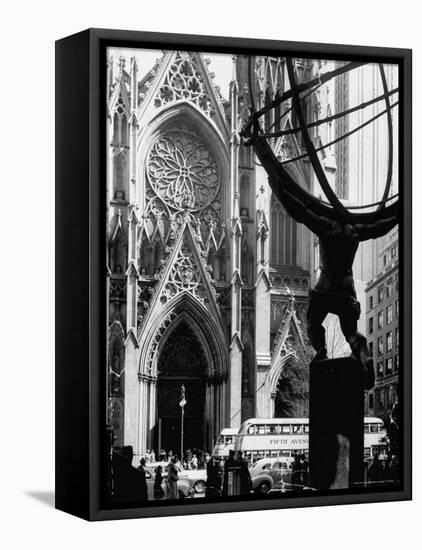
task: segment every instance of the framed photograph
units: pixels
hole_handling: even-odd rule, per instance
[[[56,508],[90,520],[100,520],[411,499],[411,50],[91,29],[56,42],[56,324]]]

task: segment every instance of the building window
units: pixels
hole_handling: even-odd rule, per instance
[[[373,299],[373,295],[372,294],[369,298],[369,309],[373,309],[374,304],[373,301],[374,303]]]
[[[384,324],[383,310],[378,313],[378,328],[383,328]]]
[[[372,334],[374,329],[374,325],[373,321],[374,321],[373,317],[370,317],[369,320],[368,331],[369,329],[369,334]]]
[[[383,266],[386,266],[387,262],[387,256],[388,255],[384,254],[383,259]]]
[[[388,298],[390,297],[392,292],[393,282],[392,278],[389,278],[386,283],[386,297]]]
[[[397,245],[396,245],[391,248],[391,257],[393,261],[396,258],[397,254]]]
[[[384,353],[383,342],[383,337],[379,337],[378,340],[378,355],[382,355]]]
[[[399,346],[399,329],[397,326],[395,329],[395,347],[398,348]]]
[[[388,357],[386,361],[386,373],[388,374],[392,373],[393,363],[393,361],[391,357]]]
[[[378,303],[381,303],[383,299],[384,294],[384,290],[382,284],[379,288],[378,286]]]
[[[395,305],[395,313],[397,319],[399,316],[399,302],[400,301],[396,300]]]
[[[383,361],[378,361],[377,366],[377,375],[379,376],[383,376]]]
[[[370,393],[368,397],[368,407],[371,409],[373,409],[374,405],[374,397],[372,393]]]
[[[393,392],[394,394],[394,389],[393,385],[390,385],[388,388],[388,395],[387,399],[388,407],[392,406],[392,405],[394,401],[394,397]]]
[[[395,355],[394,360],[394,370],[397,371],[398,371],[399,365],[399,355],[397,355],[399,354]]]
[[[387,351],[391,351],[393,347],[393,344],[392,339],[393,341],[392,335],[392,331],[389,331],[386,336],[386,343]]]
[[[395,289],[397,293],[399,289],[399,279],[398,274],[396,274],[395,279]]]
[[[391,304],[387,307],[386,312],[387,320],[387,324],[391,324],[392,322],[393,313],[392,308],[392,304]]]
[[[271,217],[271,263],[274,265],[296,265],[297,233],[297,222],[287,214],[282,206],[274,196],[272,200]]]
[[[370,357],[373,357],[373,342],[370,342],[368,346],[369,348],[369,353]]]

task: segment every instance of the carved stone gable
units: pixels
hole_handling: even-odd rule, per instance
[[[213,116],[213,108],[211,99],[206,87],[199,63],[195,57],[186,52],[178,52],[172,63],[163,83],[159,89],[155,99],[155,104],[157,108],[179,100],[186,100],[194,103],[209,116]]]
[[[199,248],[192,237],[191,230],[186,226],[183,232],[176,255],[170,261],[170,267],[167,280],[161,291],[160,298],[162,302],[166,302],[182,292],[187,291],[203,304],[207,303],[211,297],[215,300],[216,296],[208,270],[207,266],[202,256]]]

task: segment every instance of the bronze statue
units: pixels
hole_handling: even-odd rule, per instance
[[[327,352],[325,338],[325,330],[322,324],[327,314],[332,313],[338,315],[342,331],[354,355],[363,364],[366,388],[372,388],[375,380],[374,376],[373,361],[369,354],[366,337],[357,330],[357,322],[360,316],[360,304],[357,299],[354,283],[352,265],[360,242],[382,236],[392,229],[397,223],[396,218],[383,219],[367,225],[360,223],[354,224],[339,220],[332,220],[314,213],[280,185],[277,196],[290,216],[310,229],[319,238],[321,261],[322,265],[320,276],[309,296],[309,304],[307,312],[307,328],[309,339],[316,352],[314,360],[327,359]],[[271,185],[273,189],[277,188],[273,181]]]
[[[290,81],[290,88],[280,99],[256,112],[251,92],[251,116],[241,132],[245,145],[252,145],[259,160],[266,171],[272,191],[290,216],[310,229],[319,238],[322,267],[320,276],[314,289],[310,291],[307,315],[307,330],[310,341],[316,352],[314,361],[326,359],[327,353],[324,328],[322,324],[328,313],[336,314],[339,318],[341,329],[355,357],[363,367],[365,389],[373,388],[375,380],[373,360],[369,353],[366,337],[357,330],[357,323],[360,316],[360,305],[357,299],[353,276],[352,266],[360,242],[381,237],[390,231],[397,224],[398,208],[398,200],[387,206],[391,179],[392,146],[390,142],[389,164],[384,195],[375,211],[368,213],[351,213],[340,201],[329,184],[320,163],[313,143],[308,131],[299,95],[299,87],[296,81],[292,60],[286,57],[286,63]],[[260,125],[260,117],[277,104],[291,98],[308,155],[318,180],[330,203],[323,202],[299,186],[279,160],[275,156]],[[384,70],[380,65],[381,75],[386,98],[388,98]],[[386,99],[389,123],[391,117]],[[306,85],[300,84],[301,90],[306,89]],[[250,79],[250,89],[252,89],[252,79]],[[333,72],[338,75],[339,69]]]

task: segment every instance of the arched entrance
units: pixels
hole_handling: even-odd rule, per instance
[[[182,321],[172,331],[169,335],[158,359],[157,398],[157,412],[158,422],[156,438],[156,448],[161,438],[161,447],[167,451],[171,449],[173,453],[180,454],[181,440],[181,408],[179,404],[181,397],[181,385],[185,385],[185,394],[186,404],[184,408],[184,449],[192,448],[205,449],[206,428],[205,424],[206,380],[208,370],[207,359],[200,341],[193,330],[186,321]],[[161,426],[161,434],[157,432]]]

